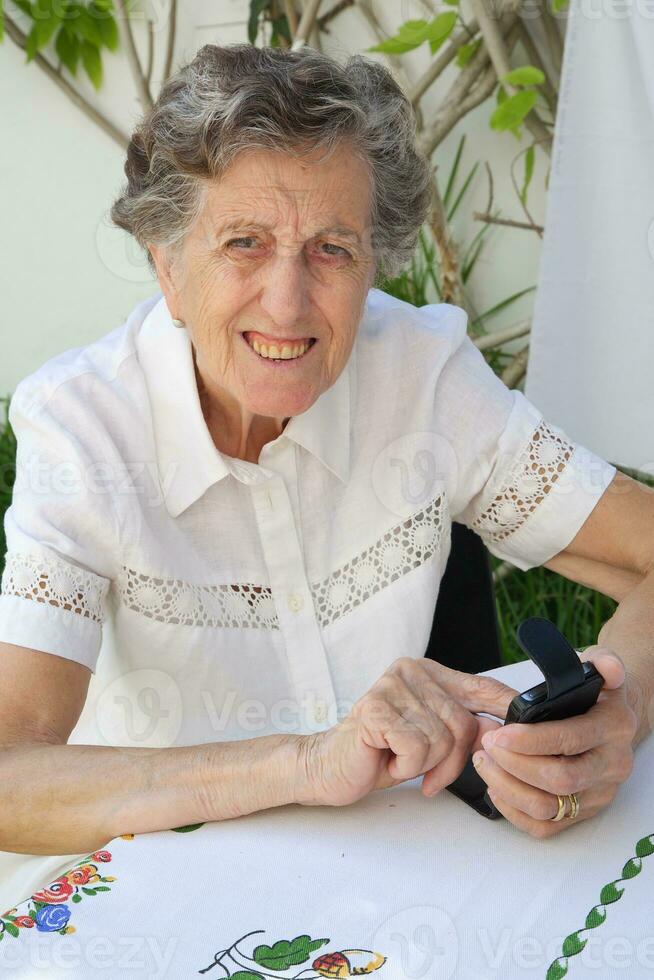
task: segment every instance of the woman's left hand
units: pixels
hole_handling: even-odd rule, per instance
[[[579,658],[593,662],[605,681],[596,704],[584,714],[563,720],[500,726],[482,737],[484,749],[476,753],[473,760],[480,775],[488,785],[490,798],[501,813],[518,828],[537,838],[546,838],[594,815],[611,802],[620,784],[628,778],[633,769],[633,743],[638,727],[637,715],[627,701],[625,665],[618,655],[605,647],[595,646],[586,650]],[[558,808],[557,794],[563,796],[576,793],[579,803],[579,816],[552,822]],[[505,737],[507,745],[500,747],[499,740]]]

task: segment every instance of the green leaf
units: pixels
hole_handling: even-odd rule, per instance
[[[79,58],[79,41],[77,36],[69,34],[65,26],[63,24],[57,35],[55,43],[55,50],[62,64],[70,71],[72,75],[76,74]]]
[[[268,7],[268,0],[250,0],[249,18],[248,25],[248,37],[250,44],[254,45],[259,31],[259,22],[260,14]]]
[[[96,22],[101,36],[103,45],[110,51],[115,52],[119,46],[119,38],[117,26],[115,19],[110,13],[99,8],[97,4],[92,4],[90,10],[94,5],[96,9],[95,15],[96,17]]]
[[[641,858],[654,854],[654,843],[647,836],[638,841],[635,848],[637,856]]]
[[[622,878],[627,879],[634,877],[640,873],[642,869],[642,861],[638,858],[634,859],[632,858],[627,861],[622,870]]]
[[[300,964],[307,961],[313,952],[329,941],[329,939],[312,940],[308,935],[301,935],[291,941],[285,940],[279,940],[272,947],[264,944],[257,946],[253,953],[254,960],[262,967],[279,971],[288,970],[291,966]]]
[[[95,892],[106,892],[111,891],[111,887],[104,885],[97,886],[96,884],[95,888]]]
[[[230,974],[230,980],[263,980],[263,977],[259,974],[244,970],[241,970],[234,973]]]
[[[600,902],[605,905],[618,901],[623,893],[624,889],[618,889],[615,882],[611,882],[603,887],[600,893]]]
[[[562,965],[557,958],[549,967],[546,976],[546,980],[561,980],[568,972],[567,966],[564,962]]]
[[[459,16],[455,10],[450,12],[445,12],[437,16],[429,25],[427,33],[427,39],[429,40],[431,53],[434,54],[451,34]]]
[[[496,94],[496,101],[497,105],[501,105],[507,100],[508,96],[505,88],[500,84],[498,87]]]
[[[566,8],[569,4],[569,0],[553,0],[552,5],[554,12],[558,12]]]
[[[84,68],[89,78],[96,89],[99,89],[102,83],[102,64],[98,48],[85,39],[81,43],[81,57]]]
[[[465,67],[475,55],[483,43],[481,38],[476,40],[462,45],[457,53],[456,62],[460,67]]]
[[[205,825],[202,823],[198,823],[196,824],[186,825],[174,828],[171,828],[172,831],[180,833],[185,833],[193,831]]]
[[[592,929],[596,928],[605,922],[607,914],[606,909],[601,907],[595,906],[597,907],[592,908],[586,917],[585,924],[585,928]]]
[[[502,81],[504,81],[511,85],[517,86],[538,85],[542,84],[545,80],[545,76],[542,70],[530,65],[519,67],[514,69],[506,75],[502,77]]]
[[[446,189],[443,198],[443,202],[446,207],[449,203],[450,197],[454,187],[466,138],[466,134],[462,134],[457,149],[448,179]]]
[[[82,901],[82,897],[78,894],[74,894],[71,899],[73,903],[78,903]]]
[[[535,148],[532,144],[525,153],[524,174],[523,184],[520,193],[520,198],[523,204],[526,204],[527,200],[527,192],[533,176],[535,157]]]
[[[420,19],[408,21],[401,25],[397,33],[376,45],[366,49],[370,51],[375,51],[392,54],[401,54],[417,48],[428,39],[429,22]]]
[[[3,40],[4,36],[4,12],[2,0],[0,0],[0,44]]]
[[[492,114],[490,121],[491,128],[498,131],[515,130],[533,108],[537,98],[537,92],[532,89],[526,89],[511,96],[501,103]]]
[[[473,166],[465,181],[450,210],[448,211],[447,216],[448,220],[451,220],[454,216],[462,200],[465,195],[478,168],[479,164],[477,161]]]
[[[88,895],[94,895],[96,894],[96,890],[94,888],[90,888],[82,886],[81,888],[82,892],[83,892]]]
[[[31,17],[32,15],[32,6],[29,0],[12,0],[13,5],[17,7],[25,14]]]
[[[14,938],[18,938],[19,934],[19,928],[10,922],[5,921],[5,931]]]
[[[76,29],[78,34],[84,39],[92,44],[95,48],[101,48],[103,44],[103,37],[99,22],[95,13],[92,7],[87,8],[83,6],[79,6],[78,15],[76,22]]]
[[[581,940],[577,931],[564,939],[562,946],[562,951],[564,956],[569,957],[576,955],[583,950],[588,940]]]

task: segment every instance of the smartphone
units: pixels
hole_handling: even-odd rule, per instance
[[[545,677],[545,681],[515,696],[510,703],[504,724],[529,723],[546,720],[559,720],[585,713],[595,704],[604,683],[603,677],[592,663],[581,661],[575,649],[553,623],[541,617],[530,617],[519,625],[516,634],[519,645],[537,665]],[[458,778],[446,788],[488,819],[496,819],[503,816],[488,797],[486,784],[473,765],[470,757]]]

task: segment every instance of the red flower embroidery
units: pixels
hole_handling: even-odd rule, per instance
[[[33,927],[35,923],[34,919],[31,916],[19,916],[14,919],[14,925],[18,927],[29,928]]]
[[[91,855],[92,859],[97,860],[101,862],[108,862],[112,860],[112,856],[110,852],[105,850],[100,850]]]
[[[95,865],[85,865],[68,872],[65,876],[70,882],[76,885],[86,885],[92,877],[98,877],[96,874],[97,869]]]
[[[49,904],[65,902],[75,890],[73,885],[64,875],[54,881],[47,887],[36,893],[31,896],[33,901],[43,902]]]

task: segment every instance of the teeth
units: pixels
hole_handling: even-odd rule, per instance
[[[292,346],[288,344],[283,344],[280,350],[276,344],[262,344],[255,338],[252,342],[248,341],[253,349],[261,356],[265,358],[276,359],[294,359],[304,354],[310,347],[310,343],[301,343]]]

